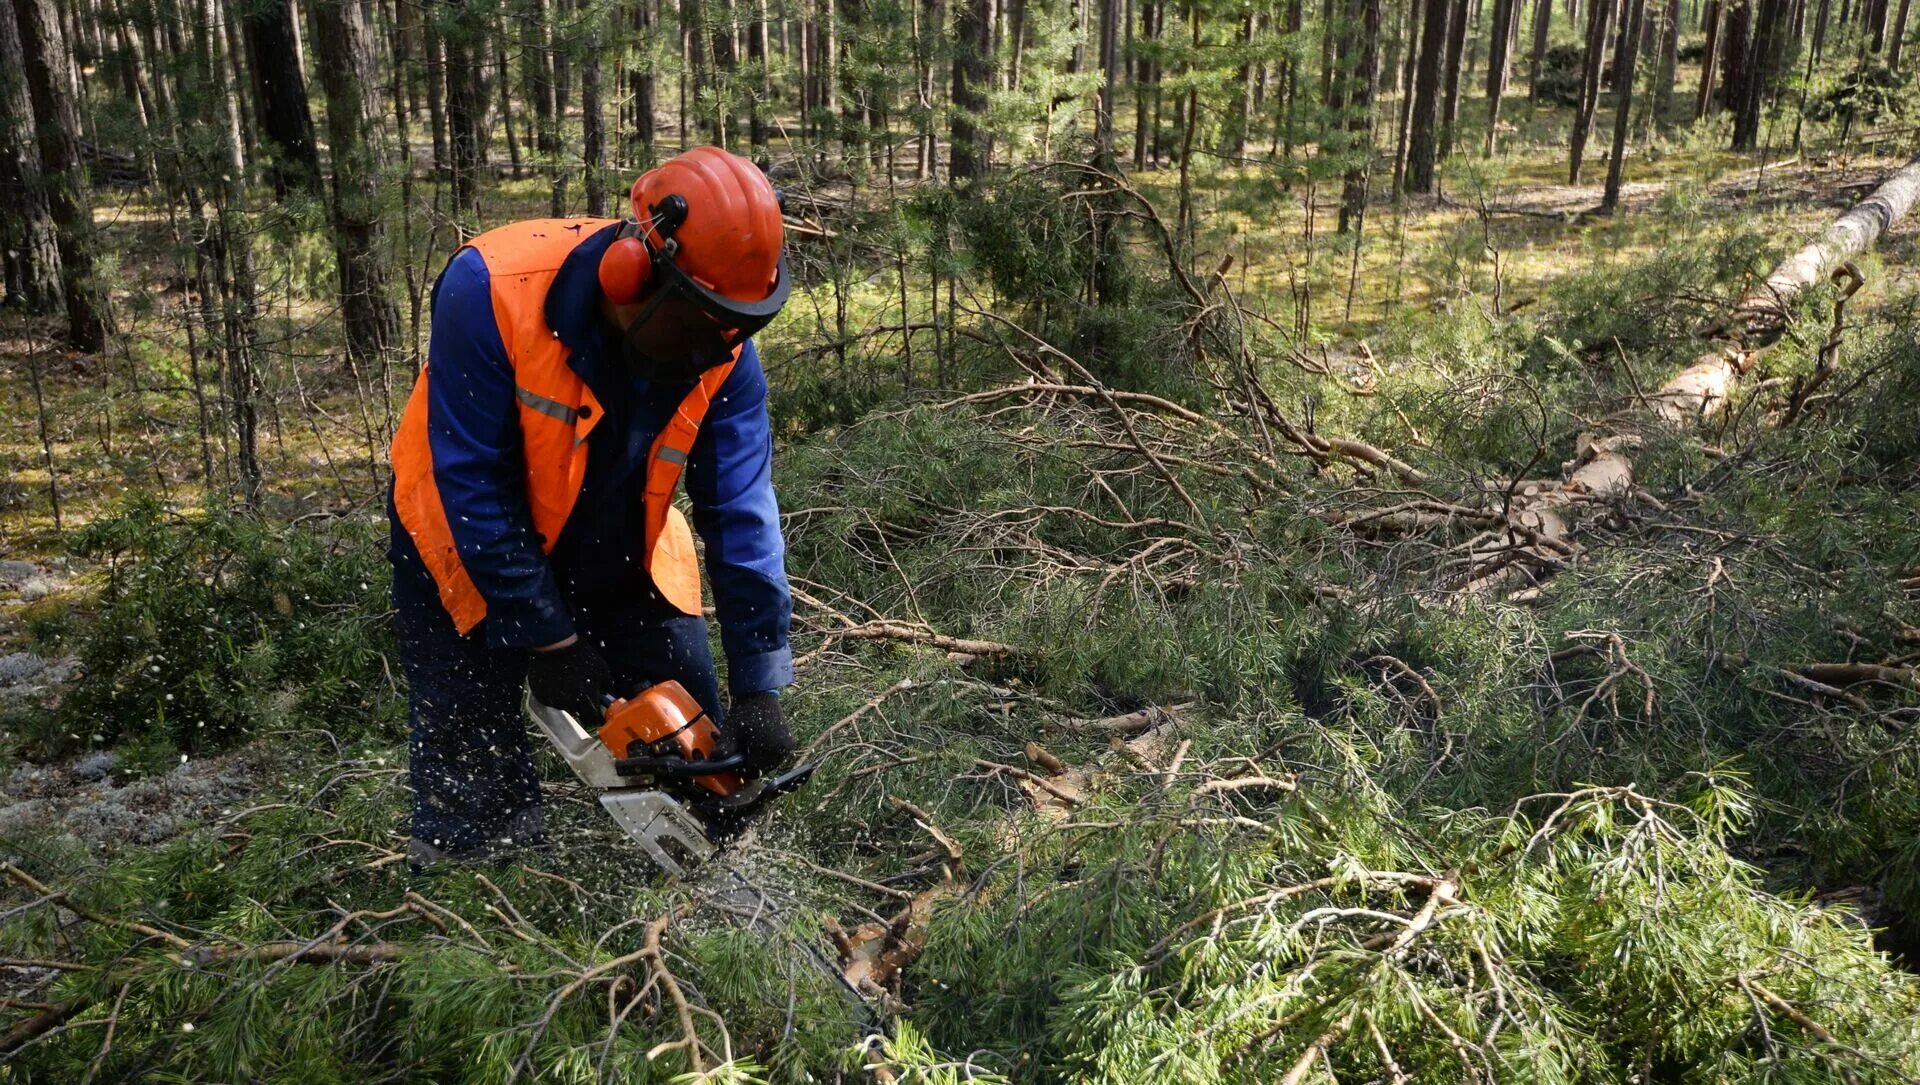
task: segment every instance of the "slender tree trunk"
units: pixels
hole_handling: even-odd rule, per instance
[[[6,304],[35,313],[59,312],[64,304],[57,234],[43,183],[36,125],[14,4],[26,0],[0,0],[0,245],[4,250]]]
[[[1452,155],[1455,143],[1462,78],[1462,55],[1468,28],[1468,0],[1454,0],[1449,17],[1447,47],[1444,60],[1445,74],[1441,121],[1440,157],[1444,159]]]
[[[986,91],[991,84],[992,0],[956,0],[955,37],[955,55],[952,74],[954,111],[951,122],[950,175],[954,183],[984,179],[991,152],[989,138],[979,122],[986,109]]]
[[[1722,0],[1705,0],[1705,8],[1702,21],[1705,33],[1702,61],[1701,78],[1697,93],[1694,117],[1696,121],[1703,119],[1711,114],[1714,98],[1715,75],[1718,65],[1724,19]]]
[[[1242,18],[1240,40],[1243,56],[1237,72],[1236,83],[1238,98],[1233,120],[1229,128],[1228,154],[1235,158],[1244,157],[1254,114],[1254,100],[1256,95],[1255,74],[1257,69],[1252,60],[1252,52],[1258,25],[1258,13],[1250,7]]]
[[[602,69],[600,35],[596,30],[589,38],[585,55],[582,59],[582,96],[583,174],[587,213],[591,217],[606,217],[608,210],[606,133],[601,88]]]
[[[1529,62],[1529,100],[1538,103],[1538,87],[1542,64],[1547,50],[1552,13],[1552,0],[1536,0],[1532,47]]]
[[[1602,204],[1604,212],[1612,213],[1618,209],[1634,88],[1636,63],[1640,45],[1646,0],[1629,0],[1623,20],[1624,33],[1615,58],[1617,101],[1611,153]]]
[[[54,0],[12,0],[24,62],[24,74],[33,111],[41,180],[53,226],[68,323],[67,342],[75,350],[91,353],[104,349],[109,322],[105,293],[94,279],[95,234],[91,213],[89,185],[78,142],[80,120],[73,94],[72,56],[67,47]]]
[[[1350,17],[1353,28],[1348,37],[1350,46],[1358,50],[1356,67],[1350,75],[1344,105],[1346,116],[1348,166],[1344,174],[1338,224],[1338,233],[1357,231],[1364,216],[1373,156],[1374,103],[1378,92],[1380,60],[1381,0],[1355,0],[1350,6]]]
[[[1569,184],[1579,184],[1583,170],[1586,145],[1597,109],[1604,58],[1613,12],[1619,0],[1592,0],[1583,70],[1582,92],[1571,135]]]
[[[628,133],[635,146],[636,153],[629,155],[634,165],[648,168],[656,161],[656,82],[654,58],[657,48],[654,38],[656,22],[653,9],[654,0],[630,0],[630,24],[633,34],[628,46],[627,76],[632,102],[632,119]]]
[[[1183,131],[1178,189],[1179,195],[1176,230],[1183,250],[1191,255],[1194,235],[1192,185],[1193,176],[1192,161],[1199,122],[1199,80],[1191,77],[1196,61],[1190,59],[1182,66],[1189,77],[1182,127]],[[1187,15],[1189,27],[1191,57],[1198,57],[1202,34],[1202,23],[1197,0],[1187,0]]]
[[[1115,145],[1115,115],[1120,72],[1118,49],[1118,33],[1121,16],[1119,0],[1101,0],[1098,33],[1098,49],[1101,80],[1097,103],[1095,137],[1095,163],[1098,168],[1111,172],[1118,170]]]
[[[1678,41],[1681,31],[1681,0],[1668,0],[1664,5],[1662,45],[1652,112],[1656,128],[1662,127],[1671,115],[1673,96],[1676,88],[1678,60]]]
[[[478,232],[481,219],[478,182],[485,167],[489,95],[483,62],[485,21],[475,19],[475,0],[454,0],[449,6],[454,14],[444,41],[449,134],[452,157],[452,193],[455,215],[464,238]]]
[[[240,5],[241,27],[263,139],[269,150],[267,175],[280,197],[296,190],[320,195],[322,187],[307,92],[298,57],[291,4],[286,0],[248,0]]]
[[[256,277],[246,221],[248,205],[238,121],[240,107],[235,94],[241,83],[225,82],[227,92],[208,95],[214,111],[210,128],[223,138],[227,162],[214,204],[218,219],[204,233],[201,256],[222,303],[217,322],[224,335],[228,408],[234,425],[235,459],[240,472],[243,502],[250,511],[259,508],[264,492],[264,477],[258,453],[258,407],[261,395],[254,353],[256,345]],[[198,0],[197,44],[203,74],[217,82],[222,66],[221,53],[233,52],[212,0]]]
[[[306,0],[309,33],[326,99],[330,158],[333,169],[332,211],[341,301],[349,359],[379,364],[399,336],[398,313],[389,291],[390,272],[384,237],[385,212],[379,190],[382,161],[375,80],[378,71],[372,36],[361,5],[355,0]]]
[[[1911,0],[1900,0],[1897,15],[1892,26],[1887,56],[1887,62],[1890,69],[1896,72],[1900,69],[1907,24],[1910,12]]]
[[[1451,0],[1425,0],[1413,105],[1410,119],[1405,187],[1409,192],[1432,193],[1434,189],[1444,79],[1442,69],[1447,51],[1449,16],[1453,6]]]
[[[1830,11],[1830,0],[1819,0],[1812,41],[1812,59],[1818,61],[1823,55]]]
[[[515,113],[512,92],[513,82],[506,57],[505,42],[507,37],[504,26],[496,19],[492,39],[492,59],[495,81],[498,93],[496,106],[502,120],[509,158],[511,178],[517,181],[524,177],[524,169],[519,136],[515,124]]]
[[[1720,45],[1721,62],[1719,73],[1721,88],[1721,103],[1730,110],[1737,109],[1746,75],[1751,17],[1750,0],[1723,0],[1725,16]]]
[[[1396,198],[1406,191],[1405,182],[1410,146],[1410,131],[1417,86],[1417,68],[1421,53],[1419,46],[1421,35],[1423,4],[1415,0],[1409,0],[1400,75],[1401,95],[1398,124],[1394,152],[1392,190]]]
[[[1485,147],[1487,156],[1491,156],[1497,151],[1501,104],[1507,85],[1509,63],[1509,48],[1517,15],[1518,0],[1495,0],[1487,74],[1488,128]]]
[[[451,161],[447,141],[445,58],[443,35],[433,19],[423,20],[423,42],[425,49],[425,78],[427,86],[427,100],[431,131],[435,178],[444,178],[450,173]],[[401,0],[403,7],[413,6],[410,0]]]
[[[748,0],[755,4],[755,17],[747,29],[747,49],[753,84],[750,101],[749,124],[749,143],[757,152],[765,148],[768,140],[767,115],[773,104],[769,68],[769,37],[768,6],[766,0]]]

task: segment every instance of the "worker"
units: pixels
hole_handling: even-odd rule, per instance
[[[779,197],[759,168],[717,147],[696,147],[643,174],[631,188],[630,220],[548,219],[518,222],[474,237],[455,253],[433,288],[430,348],[392,446],[391,537],[396,628],[409,691],[413,867],[546,842],[539,787],[521,706],[523,682],[534,697],[597,728],[604,706],[658,681],[677,680],[720,725],[722,753],[743,753],[748,776],[773,773],[793,752],[779,697],[793,677],[788,635],[791,607],[775,493],[766,380],[751,336],[770,321],[789,295]],[[692,532],[674,499],[681,480],[704,544],[732,700],[723,706],[709,643]]]

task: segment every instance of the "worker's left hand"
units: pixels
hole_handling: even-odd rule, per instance
[[[794,741],[784,721],[780,697],[776,692],[768,691],[737,698],[726,718],[725,731],[729,732],[739,751],[745,755],[745,772],[755,776],[767,774],[777,770],[793,755]]]

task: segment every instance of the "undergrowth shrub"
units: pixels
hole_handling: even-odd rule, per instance
[[[391,673],[387,566],[371,529],[343,522],[334,538],[237,514],[179,514],[151,497],[133,498],[119,514],[88,525],[73,541],[74,553],[102,565],[102,582],[89,614],[70,637],[84,674],[60,704],[61,739],[97,744],[125,737],[160,735],[183,753],[219,749],[266,730],[312,725],[347,735],[382,732],[398,719],[399,704]]]

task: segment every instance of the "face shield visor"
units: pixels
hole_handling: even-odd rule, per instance
[[[784,251],[778,261],[775,282],[767,298],[746,303],[709,290],[680,268],[675,259],[678,244],[670,238],[653,251],[654,288],[651,296],[625,330],[625,342],[631,360],[651,369],[655,379],[666,381],[694,380],[705,370],[728,361],[743,342],[766,326],[784,305],[789,296],[790,282]]]

